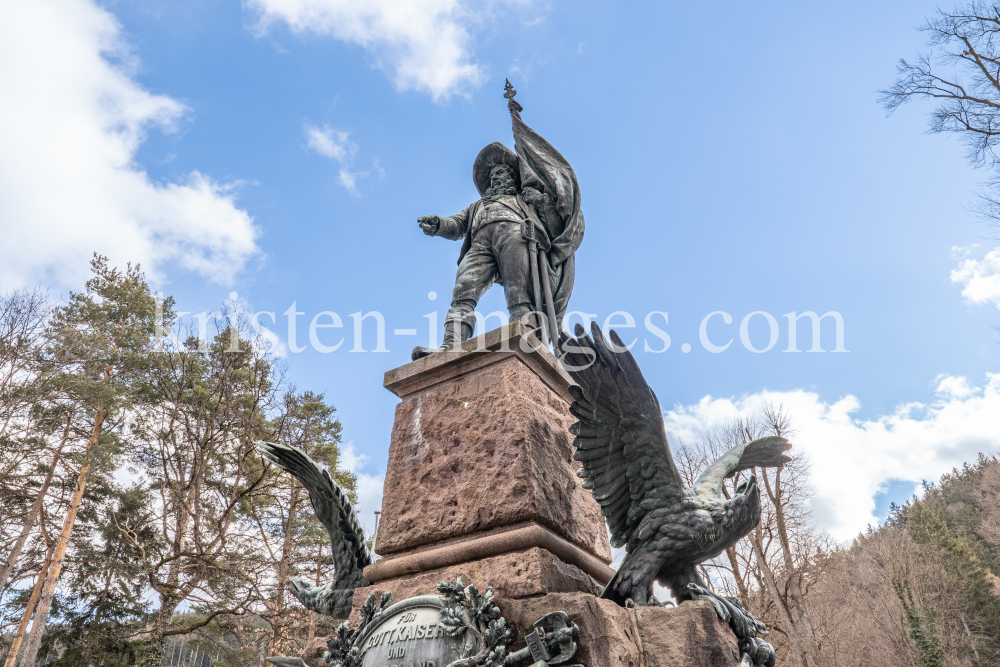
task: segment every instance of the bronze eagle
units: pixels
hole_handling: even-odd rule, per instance
[[[562,363],[576,384],[568,388],[573,400],[569,411],[579,420],[570,427],[576,449],[574,458],[583,464],[577,473],[600,505],[615,547],[625,546],[627,555],[601,596],[624,606],[659,604],[651,593],[654,580],[667,588],[678,601],[706,597],[697,590],[709,588],[697,571],[698,564],[720,554],[757,526],[761,513],[759,490],[753,473],[737,487],[733,498],[722,497],[722,482],[740,471],[761,467],[779,467],[791,460],[784,454],[791,446],[785,438],[772,436],[735,446],[706,469],[690,488],[683,484],[668,445],[661,408],[632,355],[615,332],[610,332],[610,345],[597,325],[592,323],[592,337],[578,324],[575,337],[562,333],[560,348]]]
[[[335,579],[322,586],[315,586],[296,577],[289,578],[289,590],[308,610],[345,620],[351,612],[354,589],[371,585],[362,575],[363,568],[373,563],[373,557],[366,544],[364,532],[345,493],[332,478],[327,470],[322,469],[308,456],[297,448],[274,443],[256,442],[255,446],[264,457],[295,477],[307,491],[316,515],[327,531],[332,547]]]

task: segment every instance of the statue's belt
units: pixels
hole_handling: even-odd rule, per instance
[[[548,252],[550,245],[547,231],[536,216],[518,206],[511,205],[508,201],[501,199],[490,203],[502,206],[509,212],[515,214],[510,217],[496,217],[483,220],[479,219],[487,216],[489,211],[486,204],[480,203],[480,207],[473,217],[472,235],[493,223],[510,222],[522,225],[521,235],[524,240],[538,242],[539,249],[544,252]],[[519,196],[515,201],[521,200]]]

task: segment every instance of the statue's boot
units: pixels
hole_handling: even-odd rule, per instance
[[[452,348],[471,338],[473,330],[472,326],[468,324],[450,320],[445,322],[443,344],[440,348],[419,346],[415,347],[411,353],[411,359],[414,361],[432,354]]]

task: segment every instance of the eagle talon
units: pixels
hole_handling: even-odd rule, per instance
[[[733,614],[729,610],[725,601],[713,592],[695,583],[690,583],[687,587],[689,592],[694,600],[705,600],[710,601],[715,609],[717,614],[722,621],[729,624],[733,618]]]
[[[721,620],[725,623],[729,624],[732,619],[732,615],[723,603],[715,596],[710,593],[708,594],[699,594],[693,595],[693,600],[705,600],[710,602],[713,606],[720,620]]]
[[[732,616],[722,603],[716,599],[712,598],[709,598],[711,601],[720,619],[727,624],[732,620]]]

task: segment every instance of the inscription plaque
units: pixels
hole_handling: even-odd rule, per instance
[[[430,595],[410,598],[387,608],[370,627],[364,629],[363,633],[354,643],[361,653],[361,667],[444,667],[468,655],[474,646],[466,644],[464,633],[454,636],[449,636],[440,624],[444,602],[440,596]]]

